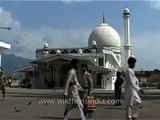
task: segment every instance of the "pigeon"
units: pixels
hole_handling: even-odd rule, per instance
[[[31,101],[26,105],[31,105],[32,103],[32,101]]]
[[[14,111],[17,112],[22,112],[18,109],[17,108],[17,107],[14,107]]]

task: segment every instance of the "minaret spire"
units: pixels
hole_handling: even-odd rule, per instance
[[[128,8],[127,5],[128,4],[125,4],[125,8]]]
[[[105,16],[103,11],[103,23],[107,23],[106,22]]]

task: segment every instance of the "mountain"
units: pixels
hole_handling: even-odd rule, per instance
[[[31,65],[30,62],[31,60],[16,56],[12,54],[8,54],[2,53],[2,58],[1,56],[2,61],[2,65],[5,70],[6,74],[13,74],[16,69],[26,66]]]

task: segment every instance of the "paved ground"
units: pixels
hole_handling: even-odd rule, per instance
[[[40,104],[39,105],[38,100],[42,100],[46,99],[49,100],[58,99],[62,98],[62,91],[58,90],[57,91],[49,90],[33,90],[29,89],[11,88],[7,88],[7,97],[5,101],[1,100],[0,101],[0,120],[52,120],[62,120],[63,118],[63,113],[64,105],[62,104]],[[140,120],[159,120],[160,118],[160,92],[156,91],[153,91],[149,90],[151,91],[146,91],[146,94],[141,96],[143,100],[143,106],[144,106],[140,113]],[[92,119],[97,120],[107,120],[105,119],[112,120],[124,120],[125,116],[125,109],[121,106],[115,106],[112,104],[107,103],[109,104],[101,104],[97,105],[97,109],[96,110],[92,115]],[[114,94],[112,92],[108,93],[98,91],[98,92],[93,93],[100,99],[111,100],[114,98]],[[79,112],[76,108],[72,114],[70,118],[72,118],[69,120],[81,120],[79,119],[80,117]],[[27,104],[31,101],[33,102],[29,105]]]

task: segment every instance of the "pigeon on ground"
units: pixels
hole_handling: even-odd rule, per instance
[[[14,107],[14,111],[17,112],[22,112],[16,107]]]
[[[31,105],[32,103],[32,101],[31,101],[26,105]]]

